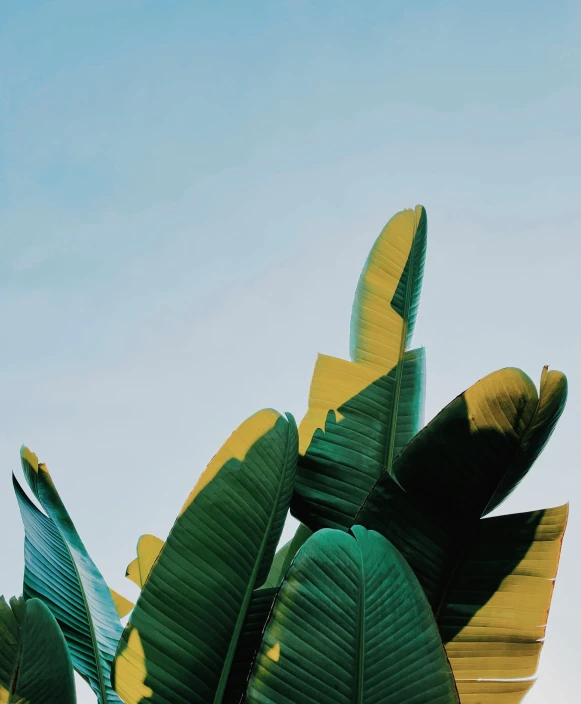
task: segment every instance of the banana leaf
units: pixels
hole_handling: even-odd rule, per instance
[[[22,448],[21,455],[23,471],[27,482],[46,513],[36,507],[13,476],[13,482],[25,530],[25,567],[23,591],[26,599],[37,597],[49,608],[59,625],[67,642],[74,668],[89,684],[95,693],[100,704],[114,704],[120,701],[112,688],[110,680],[111,667],[116,647],[122,632],[122,628],[112,596],[101,574],[89,556],[60,497],[44,464],[39,464],[36,456],[26,448]]]
[[[519,702],[534,683],[532,679],[538,666],[568,513],[567,505],[555,508],[483,519],[477,525],[440,608],[438,622],[463,703],[494,704],[501,702],[511,704]]]
[[[291,509],[294,516],[313,530],[325,527],[348,529],[365,498],[384,469],[391,471],[393,460],[423,425],[425,373],[425,354],[423,348],[409,351],[419,303],[427,239],[427,220],[424,208],[418,205],[415,210],[405,210],[395,215],[387,224],[372,248],[360,278],[355,297],[351,321],[351,362],[319,354],[311,385],[308,410],[299,428],[299,462],[296,485]]]
[[[246,702],[250,704],[287,704],[294,701],[303,704],[412,704],[445,704],[458,702],[456,687],[429,605],[415,576],[398,551],[378,533],[355,526],[352,535],[341,531],[324,529],[314,534],[301,549],[291,566],[276,598],[249,683]]]
[[[260,593],[268,574],[288,509],[295,475],[298,444],[296,426],[291,415],[286,418],[271,410],[264,410],[245,421],[218,452],[200,478],[185,504],[143,587],[122,638],[114,664],[114,685],[125,704],[137,704],[142,700],[152,704],[203,704],[236,701],[238,684],[245,678],[237,666],[238,659],[248,662],[248,646],[240,641],[249,624],[247,617],[253,599],[263,600],[267,595]]]
[[[145,583],[153,566],[159,555],[164,545],[164,541],[150,534],[145,534],[140,537],[137,544],[137,556],[128,566],[126,572],[126,577],[135,583],[141,589]]]
[[[54,617],[42,601],[33,598],[28,600],[12,598],[9,605],[0,596],[0,704],[75,704],[76,700],[72,663],[64,637]]]
[[[532,381],[520,370],[504,369],[487,376],[455,399],[413,439],[395,461],[392,476],[385,471],[369,495],[356,519],[357,523],[379,532],[390,540],[404,555],[424,588],[441,629],[445,627],[442,621],[450,604],[454,604],[456,584],[461,584],[473,564],[470,560],[478,533],[499,519],[481,519],[491,504],[509,493],[530,467],[550,435],[564,407],[567,387],[565,377],[554,371],[551,383],[546,383],[547,376],[544,371],[540,400]],[[462,631],[470,624],[473,612],[483,609],[497,596],[536,540],[536,532],[525,522],[525,528],[520,527],[519,519],[505,516],[505,541],[488,542],[487,548],[491,564],[496,564],[500,571],[484,574],[477,593],[472,592],[473,604],[456,614],[456,632]],[[500,636],[492,628],[486,632],[491,642],[496,642]],[[507,621],[507,638],[518,640],[519,634],[510,628]],[[448,624],[442,634],[445,642],[449,642],[451,632]],[[516,651],[506,647],[505,658],[509,661]],[[484,679],[493,679],[484,668],[479,676]],[[542,607],[548,610],[550,592]],[[556,569],[556,562],[551,562],[549,572]]]

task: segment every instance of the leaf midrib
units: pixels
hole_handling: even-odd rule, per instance
[[[365,622],[365,603],[366,599],[365,588],[365,577],[363,553],[361,544],[354,535],[359,549],[360,565],[360,569],[359,608],[359,613],[357,639],[356,648],[357,646],[357,672],[356,689],[354,699],[354,704],[364,704],[363,692],[365,661],[365,640],[364,636]]]
[[[286,431],[287,432],[283,466],[284,470],[281,475],[278,489],[268,523],[267,529],[264,534],[259,553],[246,590],[242,604],[226,656],[214,698],[214,704],[221,704],[223,699],[235,654],[247,611],[262,562],[265,549],[271,530],[273,521],[278,507],[280,496],[288,468],[288,461],[290,445],[290,424],[287,419]]]
[[[86,596],[84,585],[80,577],[79,571],[75,560],[70,549],[68,542],[63,535],[57,521],[55,521],[46,507],[40,495],[39,500],[47,512],[51,521],[54,523],[65,546],[73,566],[79,585],[82,598],[87,616],[87,620],[95,657],[96,669],[97,673],[101,699],[101,704],[107,704],[107,692],[103,675],[100,650],[99,650],[91,614]],[[39,470],[37,488],[45,488],[44,476],[41,478]]]
[[[395,438],[397,423],[400,393],[403,374],[403,368],[407,335],[409,324],[409,316],[411,301],[412,291],[414,287],[415,269],[415,252],[417,245],[417,237],[420,220],[416,216],[415,229],[409,255],[410,263],[408,284],[406,287],[406,296],[404,308],[403,322],[398,359],[396,366],[396,373],[394,393],[390,423],[389,433],[383,465],[387,470],[390,476],[392,475],[392,469]],[[401,274],[405,271],[405,264]]]

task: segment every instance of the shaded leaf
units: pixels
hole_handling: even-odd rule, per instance
[[[296,532],[292,539],[285,544],[275,555],[267,578],[262,588],[278,587],[281,582],[297,552],[308,538],[312,535],[312,531],[303,524],[299,524]]]
[[[477,701],[481,704],[494,704],[499,701],[520,702],[524,692],[519,687],[518,678],[532,678],[536,671],[543,642],[568,512],[567,505],[556,508],[496,517],[480,520],[450,585],[438,619],[441,632],[463,702]],[[527,692],[533,682],[527,682]]]
[[[487,619],[498,600],[508,600],[507,593],[529,549],[534,552],[537,539],[535,520],[541,521],[544,512],[504,517],[500,519],[481,519],[493,496],[507,495],[521,478],[539,452],[527,450],[534,445],[530,438],[542,436],[539,408],[547,407],[539,403],[534,385],[522,371],[505,369],[489,375],[459,396],[416,436],[395,461],[393,478],[385,472],[374,487],[356,520],[371,529],[378,530],[402,552],[420,581],[432,605],[445,641],[456,642],[451,630],[450,611],[454,609],[455,634],[463,633],[473,622],[474,613],[482,611]],[[464,608],[457,590],[469,576],[482,532],[496,525],[503,525],[503,538],[486,544],[489,571],[477,577],[478,589],[461,598],[473,600]],[[514,621],[507,618],[503,657],[509,670],[535,672],[530,663],[524,668],[519,642],[520,635]],[[471,659],[472,675],[465,679],[494,679],[485,660]],[[529,581],[525,589],[533,589],[535,603],[548,610],[549,586],[544,575],[537,593]],[[556,530],[549,570],[555,570],[564,522]],[[498,648],[499,634],[491,627],[486,631],[490,648]],[[541,645],[528,643],[526,649],[537,655]],[[554,425],[554,414],[544,414],[546,422]],[[465,648],[461,653],[465,664],[469,659]],[[545,621],[538,614],[538,626],[544,627]],[[484,645],[478,644],[479,653],[488,652]]]
[[[8,704],[75,704],[76,699],[72,664],[63,634],[49,609],[38,599],[21,600],[11,599],[10,606],[0,596],[0,703]]]

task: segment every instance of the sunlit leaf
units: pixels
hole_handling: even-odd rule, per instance
[[[405,210],[397,214],[387,224],[371,250],[357,288],[351,322],[351,362],[320,354],[317,361],[310,390],[308,411],[299,428],[300,454],[295,493],[291,508],[294,516],[314,530],[322,527],[349,528],[364,499],[383,470],[391,471],[393,460],[423,425],[425,370],[424,349],[409,350],[419,302],[426,247],[427,221],[424,208],[418,205],[415,210]]]
[[[139,596],[119,648],[114,667],[115,687],[126,704],[137,704],[143,699],[154,704],[202,703],[230,701],[243,676],[234,664],[242,634],[248,625],[246,618],[253,597],[260,600],[267,596],[256,591],[266,580],[287,513],[295,475],[298,440],[294,420],[267,409],[256,414],[242,424],[212,460],[187,500]],[[242,661],[248,658],[247,644],[243,644]],[[235,672],[236,682],[228,684],[231,671]]]

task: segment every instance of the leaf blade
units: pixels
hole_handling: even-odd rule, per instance
[[[455,686],[429,606],[415,577],[399,553],[379,534],[355,526],[355,536],[326,528],[314,534],[297,555],[277,596],[250,681],[246,700],[250,704],[267,701],[272,704],[300,701],[306,704],[350,704],[357,702],[390,704],[458,702]],[[403,629],[406,633],[406,639],[398,637]]]
[[[11,599],[12,609],[0,597],[0,701],[12,704],[50,704],[57,702],[64,704],[75,704],[76,699],[72,663],[63,635],[54,617],[40,599],[30,599],[21,605],[22,614],[16,615],[15,603]]]
[[[299,428],[301,454],[299,461],[295,490],[291,510],[296,518],[312,529],[327,527],[347,530],[376,481],[386,466],[390,453],[395,457],[420,429],[423,419],[425,376],[425,351],[421,349],[407,351],[403,356],[399,401],[395,401],[396,373],[394,369],[386,371],[367,364],[357,364],[319,354],[313,377],[309,399],[309,409]],[[395,415],[395,431],[392,438],[391,427]]]
[[[115,687],[127,704],[147,698],[154,704],[169,703],[222,701],[253,590],[263,584],[267,576],[288,508],[294,479],[298,438],[292,415],[287,419],[272,411],[262,411],[245,421],[219,451],[202,475],[183,508],[142,590],[122,639],[115,662]]]
[[[41,599],[54,615],[67,641],[74,667],[88,682],[102,704],[117,704],[119,700],[110,683],[111,664],[122,629],[111,594],[100,572],[89,556],[60,497],[45,465],[39,464],[35,454],[23,447],[21,455],[24,474],[33,492],[47,513],[42,513],[31,501],[13,475],[13,483],[25,529],[25,560],[24,593],[26,598],[33,597]]]

